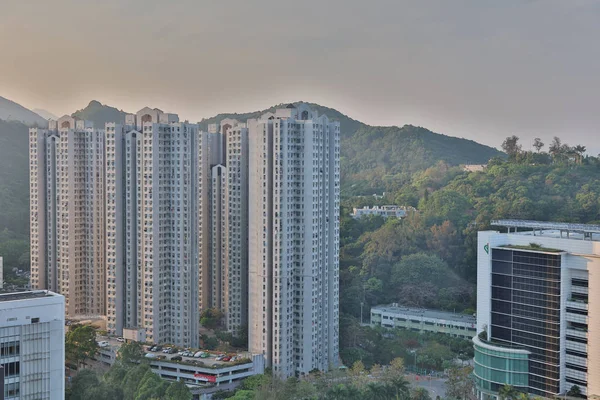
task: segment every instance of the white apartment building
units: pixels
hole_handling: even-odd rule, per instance
[[[391,217],[402,218],[406,217],[410,212],[416,212],[416,208],[409,206],[383,205],[385,206],[374,206],[371,208],[367,206],[360,208],[353,208],[353,212],[351,214],[352,217],[356,219],[369,215],[376,215],[381,216],[385,218]]]
[[[271,366],[276,374],[284,377],[307,373],[315,368],[325,370],[338,363],[339,279],[339,166],[340,137],[339,123],[330,121],[304,105],[297,107],[291,106],[265,114],[258,119],[248,121],[250,158],[249,169],[249,351],[265,355],[267,366]]]
[[[226,212],[227,218],[225,238],[225,266],[223,274],[224,290],[224,302],[223,306],[227,330],[239,334],[239,329],[248,325],[248,236],[249,222],[248,211],[249,207],[248,176],[249,155],[248,142],[248,130],[246,124],[225,120],[222,124],[227,145],[226,152],[227,177],[226,194],[227,208]],[[230,124],[230,128],[225,127]]]
[[[65,116],[56,121],[49,121],[49,129],[30,128],[29,134],[30,176],[30,232],[31,254],[31,288],[36,289],[47,289],[64,295],[67,316],[72,317],[86,315],[105,315],[104,206],[104,132],[93,127],[92,123]]]
[[[492,225],[508,228],[508,232],[484,231],[478,233],[477,328],[479,335],[474,338],[476,388],[479,399],[498,399],[498,391],[505,383],[535,396],[553,397],[563,395],[575,385],[589,398],[600,395],[600,359],[596,356],[600,350],[600,311],[600,226],[592,225],[513,220],[492,221]]]
[[[106,248],[107,268],[107,329],[110,334],[122,335],[123,329],[144,330],[147,341],[157,343],[171,343],[183,346],[198,346],[198,279],[199,269],[197,233],[199,214],[198,200],[195,183],[198,179],[199,163],[197,157],[200,137],[197,125],[178,122],[178,115],[165,113],[157,109],[144,108],[134,115],[127,115],[125,126],[110,123],[106,125],[106,208],[107,244]]]
[[[4,369],[4,388],[3,399],[10,400],[28,399],[53,400],[64,399],[65,367],[64,330],[65,300],[63,296],[47,291],[31,291],[18,293],[0,294],[0,361]]]
[[[214,235],[219,231],[219,235],[214,240],[221,243],[220,235],[222,231],[221,222],[222,216],[218,215],[213,219],[213,198],[222,199],[222,181],[214,182],[213,177],[213,166],[223,166],[223,137],[218,133],[212,133],[200,132],[199,143],[197,149],[197,157],[199,166],[196,186],[196,190],[198,202],[197,239],[199,267],[199,276],[198,285],[199,296],[197,308],[201,311],[214,307],[220,308],[221,302],[221,282],[215,280],[212,263],[214,254],[218,251],[212,244]],[[213,228],[213,220],[217,226]],[[219,253],[218,260],[222,259]],[[213,196],[214,190],[218,191]],[[220,168],[219,173],[224,171]]]

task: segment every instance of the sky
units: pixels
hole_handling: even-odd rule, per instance
[[[516,134],[527,149],[536,136],[549,143],[555,134],[570,144],[585,144],[593,155],[599,153],[598,132],[600,125],[600,0],[306,0],[302,1],[270,0],[0,0],[0,95],[30,108],[43,108],[59,116],[84,107],[93,99],[132,112],[147,105],[179,114],[182,118],[194,121],[223,112],[244,112],[262,109],[279,103],[303,100],[331,107],[370,125],[420,125],[440,133],[469,138],[498,148],[506,136]]]

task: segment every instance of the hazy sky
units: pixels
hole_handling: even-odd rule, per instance
[[[221,112],[252,111],[282,102],[306,100],[335,108],[357,119],[375,125],[421,125],[438,132],[473,139],[498,147],[506,135],[518,134],[527,148],[535,135],[549,143],[554,134],[571,144],[581,143],[597,153],[600,122],[600,0],[307,0],[301,1],[265,0],[0,0],[0,94],[30,108],[43,108],[60,115],[85,106],[92,99],[134,112],[147,104],[195,121]]]

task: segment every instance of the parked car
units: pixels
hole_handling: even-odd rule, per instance
[[[168,354],[169,354],[169,353],[171,349],[172,348],[167,348],[169,347],[165,348],[162,350],[163,353]]]
[[[203,352],[201,351],[196,352],[193,356],[195,358],[200,358]]]
[[[145,359],[146,358],[152,359],[157,358],[157,355],[153,353],[148,353],[145,355]]]
[[[162,351],[163,347],[158,345],[156,346],[155,346],[153,351],[159,352],[157,351]]]
[[[225,354],[221,354],[216,357],[216,361],[220,361],[225,357],[227,356]]]
[[[159,355],[155,358],[158,360],[162,360],[166,358],[166,356],[164,355]]]
[[[98,346],[102,348],[107,347],[110,345],[108,341],[100,341],[96,343],[98,344]]]
[[[177,355],[179,356],[175,356],[171,358],[171,361],[182,361],[182,356]]]
[[[231,361],[231,357],[227,356],[225,357],[224,357],[220,360],[226,362],[227,362]]]
[[[202,352],[200,357],[203,358],[209,358],[211,356],[210,353],[204,352]]]
[[[125,339],[122,337],[118,337],[116,340],[119,342],[125,342]]]

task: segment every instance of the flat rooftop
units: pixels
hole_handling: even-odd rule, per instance
[[[39,290],[35,291],[14,292],[10,293],[0,294],[0,302],[14,301],[34,299],[48,297],[53,297],[57,295],[51,291]]]
[[[504,220],[492,220],[490,225],[508,228],[508,233],[525,235],[571,239],[596,241],[600,241],[600,225],[571,223],[524,220],[519,220],[508,219]],[[524,230],[519,232],[519,228]]]
[[[371,308],[372,312],[374,310],[396,314],[408,315],[409,316],[430,318],[434,319],[450,321],[470,323],[476,324],[476,317],[469,315],[430,309],[414,308],[392,305],[379,305]]]

